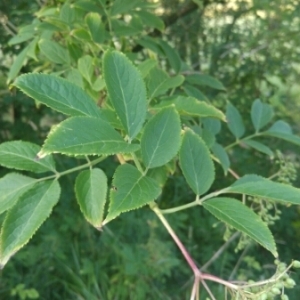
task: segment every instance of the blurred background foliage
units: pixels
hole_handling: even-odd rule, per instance
[[[143,43],[138,40],[146,34],[153,39],[161,38],[172,44],[178,51],[182,60],[189,68],[184,66],[182,73],[197,72],[211,75],[220,80],[226,88],[226,93],[208,87],[200,89],[190,83],[185,83],[184,89],[193,96],[207,97],[221,109],[225,110],[227,100],[233,103],[243,115],[247,131],[253,131],[249,114],[253,101],[258,98],[274,106],[277,117],[289,122],[296,133],[299,133],[300,113],[300,3],[296,0],[155,0],[143,2],[165,21],[164,31],[140,27],[138,19],[133,18],[130,24],[125,26],[123,16],[112,25],[107,22],[104,26],[113,26],[122,50],[134,58],[143,55]],[[0,299],[188,299],[193,278],[180,253],[158,221],[146,208],[124,214],[99,233],[84,220],[78,208],[71,183],[74,179],[72,174],[63,179],[64,193],[52,216],[41,228],[29,244],[17,254],[0,274]],[[58,14],[67,1],[53,0],[45,1],[1,0],[0,8],[0,142],[21,139],[41,144],[51,126],[63,117],[44,106],[37,106],[33,101],[17,91],[8,89],[7,78],[12,75],[9,70],[22,51],[37,35],[26,38],[26,25],[42,26],[33,14],[38,11],[43,12],[44,6],[57,8]],[[222,245],[226,228],[201,209],[182,212],[168,216],[173,227],[199,265],[204,265]],[[273,274],[275,268],[270,254],[255,244],[250,244],[241,251],[235,252],[239,236],[206,271],[226,279],[240,280],[251,279],[264,279]],[[280,257],[287,262],[294,258],[299,260],[300,238],[299,209],[282,208],[281,218],[271,228],[279,248]],[[279,166],[272,160],[254,150],[237,147],[230,152],[232,167],[238,174],[253,173],[269,176],[276,172]],[[78,78],[75,71],[50,61],[37,46],[37,40],[30,55],[23,60],[17,73],[23,73],[33,71],[56,72],[75,82]],[[179,173],[170,177],[159,201],[162,208],[183,204],[193,199],[185,181]],[[55,40],[66,47],[73,47],[78,56],[96,51],[85,44],[83,30],[66,36],[69,30],[80,30],[79,25],[74,24],[55,36]],[[288,169],[299,165],[299,149],[281,141],[275,140],[270,142],[272,149],[280,149],[285,157],[280,162]],[[57,155],[57,162],[62,170],[80,164],[80,160]],[[101,98],[101,88],[95,90],[89,82],[84,80],[80,83],[96,100]],[[213,188],[217,189],[232,181],[230,177],[224,178],[223,170],[217,169],[218,177]],[[102,163],[102,167],[108,176],[112,176],[117,164],[113,158]],[[235,141],[224,127],[218,138],[224,146]],[[87,1],[74,1],[83,8],[89,3],[96,5],[110,1],[93,0]],[[211,285],[218,299],[223,299],[224,289],[217,285]],[[298,299],[300,288],[298,285],[289,295],[290,299]],[[23,40],[12,41],[20,30],[24,30]],[[0,167],[0,174],[4,175],[6,170]],[[293,184],[300,186],[298,178]],[[200,299],[207,299],[204,292]]]

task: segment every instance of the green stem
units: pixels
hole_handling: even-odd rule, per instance
[[[168,209],[163,209],[159,211],[163,214],[177,213],[176,212],[190,208],[196,206],[200,204],[200,201],[197,201],[197,198],[196,200],[190,203],[186,204],[176,207]]]
[[[239,144],[241,143],[239,142],[245,141],[251,139],[255,137],[261,136],[265,133],[263,132],[259,132],[255,133],[244,138],[236,140],[235,142],[229,145],[224,148],[226,150],[228,150]]]
[[[168,209],[163,209],[159,211],[163,214],[177,213],[176,212],[190,208],[195,206],[200,205],[205,201],[213,197],[215,197],[221,194],[226,193],[227,188],[211,193],[200,199],[198,195],[196,198],[197,199],[192,202],[176,207]]]
[[[136,155],[134,154],[136,153],[132,153],[132,157],[135,164],[137,168],[141,173],[145,175],[144,171]]]
[[[70,169],[53,175],[41,178],[36,181],[42,181],[56,178],[57,179],[62,176],[69,174],[82,169],[88,168],[102,161],[107,157],[105,156],[104,156],[96,159],[87,163]]]

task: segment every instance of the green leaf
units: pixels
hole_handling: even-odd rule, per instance
[[[89,30],[90,33],[94,42],[102,44],[106,39],[108,35],[108,34],[105,29],[105,27],[101,20],[101,16],[97,13],[95,12],[90,12],[85,18],[85,20],[88,26]]]
[[[179,149],[181,140],[180,136],[181,128],[180,120],[178,115],[174,108],[170,107],[162,110],[152,117],[146,125],[141,139],[141,152],[143,161],[147,169],[152,168],[158,167],[163,165],[170,161],[177,153]]]
[[[195,98],[201,101],[205,101],[207,102],[209,101],[207,97],[197,88],[191,85],[185,83],[183,87],[183,89],[186,94],[187,95]]]
[[[92,42],[92,39],[88,31],[83,28],[78,28],[80,29],[74,29],[71,33],[72,37],[73,36],[81,42],[85,43],[88,42],[88,43]]]
[[[72,23],[74,23],[76,15],[76,13],[73,5],[69,5],[71,4],[67,2],[63,4],[60,11],[60,19],[64,22],[69,23],[67,24],[72,25]]]
[[[23,92],[37,101],[42,103],[54,109],[67,115],[75,116],[79,116],[83,115],[95,117],[100,117],[100,110],[92,99],[79,87],[62,78],[53,75],[41,74],[25,74],[27,75],[22,75],[17,78],[14,84],[17,87]]]
[[[164,93],[170,89],[176,88],[177,87],[181,85],[184,81],[184,76],[180,75],[177,75],[173,77],[169,77],[166,72],[156,67],[152,68],[148,75],[146,79],[147,79],[148,96],[150,100]]]
[[[162,189],[163,188],[168,178],[168,175],[169,171],[166,165],[161,167],[153,168],[148,171],[147,173],[147,177],[149,177],[156,181],[159,185]]]
[[[113,16],[119,14],[127,13],[131,10],[135,8],[139,5],[141,1],[139,0],[115,0],[112,5],[110,15]]]
[[[284,134],[291,135],[293,134],[292,129],[288,123],[284,121],[280,120],[278,120],[266,131],[269,133],[280,133]]]
[[[129,24],[121,20],[113,19],[111,21],[112,33],[113,31],[114,35],[120,38],[124,38],[126,36],[130,37],[141,33],[142,29],[142,24],[139,25],[141,25],[141,29],[139,26],[134,26],[133,22],[131,21]]]
[[[285,140],[292,143],[297,145],[300,146],[300,137],[297,136],[293,134],[292,130],[289,124],[281,120],[275,122],[268,130],[263,132],[264,135],[270,136]]]
[[[104,208],[106,200],[107,190],[107,178],[104,172],[100,169],[94,168],[96,169],[82,171],[76,179],[75,186],[76,197],[79,204],[82,212],[87,221],[91,223],[95,227],[100,230],[103,218]]]
[[[238,139],[242,137],[243,136],[245,132],[245,128],[242,117],[237,109],[229,102],[228,101],[226,111],[227,125],[232,134]]]
[[[93,59],[92,57],[88,55],[83,55],[78,61],[78,69],[84,78],[91,84],[94,71]]]
[[[85,87],[84,86],[83,78],[81,74],[78,70],[79,69],[71,68],[67,75],[66,79],[73,84],[74,84],[80,87],[81,88]]]
[[[265,145],[257,141],[253,140],[247,140],[243,141],[243,143],[250,147],[254,149],[271,157],[275,156],[274,155],[271,149]]]
[[[201,102],[194,98],[190,97],[178,96],[180,97],[177,97],[174,103],[176,108],[181,115],[186,115],[202,117],[207,117],[216,118],[221,120],[226,121],[226,117],[225,116],[222,112],[213,106],[204,102]]]
[[[126,56],[119,52],[115,51],[109,51],[104,54],[103,63],[104,77],[110,99],[131,141],[138,133],[139,133],[145,120],[147,108],[146,89],[141,74],[133,64],[129,60]]]
[[[221,122],[219,120],[211,118],[206,118],[202,120],[202,121],[204,128],[210,131],[215,135],[217,135],[221,130]]]
[[[135,14],[139,16],[144,24],[149,27],[159,29],[157,30],[163,31],[165,26],[163,20],[159,17],[152,13],[144,10],[139,10],[141,11],[136,11]]]
[[[138,65],[138,68],[141,73],[143,78],[145,78],[148,74],[152,68],[153,68],[157,65],[157,61],[154,59],[146,59],[146,60],[142,62],[142,63]]]
[[[186,180],[189,185],[195,193],[195,194],[199,195],[203,194],[208,191],[212,184],[214,180],[215,176],[214,165],[211,159],[209,151],[206,145],[202,139],[191,131],[192,130],[187,130],[184,135],[181,148],[179,154],[180,165]]]
[[[177,51],[173,48],[166,42],[160,39],[159,42],[159,44],[166,56],[171,66],[176,73],[178,73],[181,69],[181,59]]]
[[[105,13],[103,8],[103,6],[100,2],[100,6],[95,3],[95,1],[91,0],[93,1],[78,0],[80,1],[75,1],[73,5],[74,5],[74,7],[78,8],[87,12],[97,12],[101,15],[104,15]]]
[[[152,51],[153,52],[158,54],[159,55],[164,57],[165,55],[162,49],[159,45],[156,39],[152,38],[148,36],[144,36],[144,37],[138,40],[137,43],[143,47]]]
[[[27,53],[29,49],[29,45],[23,49],[18,55],[11,66],[8,74],[7,83],[8,84],[16,77],[24,64],[26,59]]]
[[[186,77],[186,79],[189,83],[202,86],[208,86],[214,89],[225,91],[226,89],[220,81],[213,77],[209,75],[199,74],[194,74]]]
[[[276,257],[278,256],[274,239],[269,229],[265,223],[261,220],[259,216],[255,214],[252,210],[239,201],[235,199],[222,197],[213,198],[203,202],[204,209],[206,209],[217,218],[227,224],[247,235],[260,244],[269,251]]]
[[[48,59],[54,63],[61,64],[65,64],[69,65],[70,63],[70,57],[68,51],[59,44],[53,41],[49,40],[42,39],[38,44],[41,52]]]
[[[277,183],[272,181],[256,175],[245,175],[228,188],[224,190],[224,192],[233,193],[245,194],[253,196],[267,199],[284,203],[296,204],[299,205],[300,203],[300,189],[285,184]]]
[[[103,225],[111,220],[115,218],[122,213],[128,211],[139,208],[151,202],[158,197],[161,192],[161,190],[157,182],[141,173],[133,166],[128,164],[125,164],[118,167],[114,175],[114,178],[112,183],[113,187],[110,193],[110,202],[109,211],[107,216],[103,223]]]
[[[11,38],[8,42],[8,45],[12,45],[19,44],[23,42],[27,41],[33,38],[35,33],[33,29],[31,32],[25,31],[27,32],[20,32],[16,35]]]
[[[62,122],[53,128],[47,138],[39,155],[41,157],[51,153],[60,153],[70,155],[107,155],[119,153],[128,153],[133,152],[139,149],[139,145],[126,143],[118,132],[113,129],[108,123],[98,118],[82,117],[72,117]]]
[[[212,147],[211,149],[216,158],[218,159],[224,171],[225,175],[227,175],[228,170],[230,166],[230,162],[229,157],[224,147],[217,143],[215,143]]]
[[[100,91],[105,88],[105,82],[104,78],[103,78],[99,76],[93,83],[92,86],[93,90],[98,91]]]
[[[14,206],[15,204],[22,195],[27,191],[33,187],[36,182],[36,179],[35,179],[15,173],[10,173],[0,179],[0,214]]]
[[[34,187],[24,194],[19,200],[16,205],[9,210],[3,223],[0,239],[0,268],[3,268],[12,255],[13,255],[29,241],[32,236],[36,231],[49,216],[54,206],[58,201],[60,193],[60,188],[58,182],[56,181],[45,181],[37,183]]]
[[[55,172],[55,163],[52,156],[45,158],[41,159],[37,159],[37,155],[40,150],[39,146],[28,142],[20,141],[13,141],[0,144],[0,165],[9,168],[14,168],[14,169],[30,171],[37,173],[49,172],[50,171]]]
[[[258,99],[254,101],[254,102],[251,109],[251,116],[252,122],[257,133],[262,127],[263,127],[270,122],[274,114],[274,112],[272,106],[267,104],[262,103],[259,99]]]

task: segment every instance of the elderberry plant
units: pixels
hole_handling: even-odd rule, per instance
[[[18,170],[10,173],[0,179],[0,213],[6,213],[0,236],[0,267],[4,267],[18,250],[23,247],[48,217],[60,198],[61,188],[59,181],[61,177],[74,172],[79,172],[74,183],[76,198],[84,218],[99,231],[122,214],[146,206],[156,215],[179,248],[194,274],[194,282],[191,293],[191,299],[198,299],[200,283],[205,288],[211,299],[215,298],[206,282],[213,281],[225,286],[226,292],[236,299],[274,299],[277,295],[286,300],[285,289],[295,286],[288,272],[292,266],[299,267],[296,261],[288,266],[279,261],[275,241],[269,227],[279,216],[277,204],[300,205],[300,190],[290,185],[252,174],[238,176],[229,163],[232,148],[236,146],[251,148],[273,158],[273,150],[263,143],[262,138],[273,137],[300,145],[300,139],[286,122],[280,120],[267,127],[274,115],[272,107],[258,99],[253,102],[250,116],[253,126],[253,132],[247,135],[242,116],[229,101],[225,112],[219,109],[201,93],[201,86],[208,86],[219,91],[227,90],[220,81],[206,74],[200,74],[184,64],[176,50],[166,41],[145,36],[135,36],[134,32],[143,33],[144,25],[163,30],[164,23],[144,5],[137,1],[113,1],[85,2],[75,1],[73,5],[66,3],[58,9],[46,8],[37,13],[37,17],[27,37],[30,42],[22,51],[12,67],[8,79],[17,88],[40,104],[45,105],[64,115],[65,119],[52,127],[41,147],[30,142],[20,141],[3,142],[0,146],[0,164],[6,168]],[[201,271],[169,223],[166,215],[194,207],[206,210],[226,225],[231,233],[233,229],[242,233],[239,249],[243,249],[252,240],[272,253],[276,260],[277,270],[272,278],[252,283],[233,283]],[[181,172],[195,197],[193,202],[161,210],[159,201],[167,178],[175,172]],[[87,163],[62,171],[58,171],[55,162],[55,153],[73,157],[85,158]],[[28,73],[15,78],[25,60],[42,54],[41,60],[51,62],[38,69],[41,73]],[[234,182],[217,190],[211,190],[216,177],[215,164],[220,164],[226,175],[230,173],[236,178]],[[119,163],[111,182],[101,167],[101,163],[110,156],[115,156]],[[217,140],[222,126],[227,126],[235,139],[231,145],[223,146]],[[137,57],[132,50],[134,44],[142,45],[146,49],[143,56]],[[25,37],[21,32],[11,43],[17,43]],[[124,34],[133,36],[124,47]],[[279,159],[281,169],[278,174],[286,174],[286,169]],[[60,39],[61,33],[69,33],[73,33],[64,40]],[[194,89],[186,89],[186,82]],[[162,61],[169,66],[164,68]]]

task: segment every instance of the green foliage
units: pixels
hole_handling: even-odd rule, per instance
[[[146,90],[141,75],[125,56],[115,51],[105,53],[103,60],[103,70],[108,93],[116,112],[122,123],[131,141],[137,134],[138,134],[145,120],[147,107]]]
[[[100,228],[103,220],[104,206],[106,201],[107,191],[107,178],[104,172],[100,169],[94,168],[95,169],[83,171],[77,176],[75,184],[75,189],[77,200],[80,206],[82,212],[87,220],[96,228]]]
[[[208,191],[212,184],[214,180],[214,166],[211,158],[210,157],[209,151],[203,140],[190,130],[185,132],[185,133],[183,138],[179,156],[180,158],[180,165],[183,173],[188,183],[196,195],[201,195]]]
[[[27,243],[32,236],[50,214],[60,195],[60,187],[57,181],[51,181],[39,182],[31,189],[21,196],[18,202],[9,210],[3,223],[0,238],[0,265],[2,269],[12,255]]]
[[[248,235],[267,249],[276,257],[278,256],[274,239],[270,231],[266,225],[253,211],[235,199],[222,197],[214,198],[208,200],[203,203],[204,208],[206,209],[219,219],[224,222],[244,233]]]
[[[169,162],[177,153],[179,149],[180,145],[180,136],[181,126],[179,116],[173,108],[167,108],[162,110],[150,119],[145,128],[141,140],[141,150],[142,158],[146,168],[152,168],[162,166]]]
[[[157,183],[152,179],[144,175],[137,169],[133,165],[125,164],[118,167],[114,175],[113,186],[110,192],[110,204],[107,216],[103,223],[103,225],[115,218],[120,214],[127,211],[139,208],[149,203],[158,197],[161,191],[161,190]]]
[[[35,120],[32,107],[21,102],[18,119],[24,120],[33,127],[36,136],[16,137],[31,141],[5,141],[16,138],[14,134],[5,137],[1,128],[0,165],[6,168],[21,170],[24,174],[1,170],[4,175],[0,180],[0,212],[4,214],[0,238],[0,262],[2,267],[12,268],[31,246],[40,252],[45,241],[53,246],[58,263],[54,275],[63,279],[62,287],[49,293],[50,298],[117,299],[195,299],[201,281],[209,278],[224,285],[232,297],[244,299],[274,298],[280,293],[285,296],[283,288],[292,288],[295,284],[288,274],[289,266],[277,264],[276,273],[269,279],[247,284],[249,277],[259,278],[260,274],[247,271],[239,284],[231,282],[239,266],[234,267],[233,261],[243,261],[234,257],[234,249],[229,248],[227,258],[222,258],[225,267],[212,268],[219,276],[230,278],[228,282],[200,272],[191,256],[205,266],[204,257],[210,264],[209,253],[216,252],[217,242],[225,229],[241,231],[242,236],[237,248],[246,251],[256,242],[276,256],[281,256],[280,244],[277,251],[273,236],[268,226],[280,217],[278,205],[299,204],[299,189],[290,186],[296,172],[280,158],[276,169],[269,162],[276,152],[276,138],[300,146],[300,140],[286,121],[278,121],[266,128],[277,112],[282,110],[275,100],[265,96],[270,90],[270,76],[275,68],[262,72],[261,67],[271,66],[280,51],[268,58],[265,53],[254,62],[252,52],[265,51],[263,47],[250,43],[249,34],[259,34],[256,29],[269,20],[269,14],[258,19],[261,10],[289,19],[289,12],[279,5],[239,2],[234,9],[227,1],[175,1],[180,8],[174,22],[174,12],[167,0],[155,4],[151,1],[128,1],[71,1],[48,2],[36,12],[32,24],[20,28],[9,44],[18,50],[10,69],[6,69],[5,79],[22,92],[35,100],[41,114]],[[150,213],[156,215],[181,251],[195,275],[192,297],[184,283],[189,273],[184,267],[179,274],[174,275],[173,268],[179,264],[174,250]],[[39,297],[29,281],[21,285],[10,285],[11,294],[22,298]],[[35,238],[28,242],[50,214],[60,195],[60,184],[63,188],[61,200],[49,223],[45,223]],[[104,230],[98,245],[99,232],[91,229],[80,220],[78,205],[74,205],[74,183],[76,198],[83,216],[94,228]],[[190,12],[193,16],[201,10],[201,20],[194,18],[190,24],[182,23],[181,12]],[[170,8],[170,16],[160,19],[155,8]],[[53,233],[58,228],[64,234],[56,247]],[[71,240],[68,255],[58,253],[66,244],[65,239]],[[13,113],[7,108],[2,121],[10,119]],[[217,298],[224,298],[223,290],[213,289]],[[250,52],[241,53],[237,45],[250,47]],[[24,259],[29,269],[38,264],[30,254],[32,265]],[[216,216],[223,225],[212,230]],[[225,22],[219,15],[221,6],[227,18]],[[243,175],[255,173],[271,177],[274,181],[255,175]],[[218,196],[223,194],[235,194],[237,199]],[[196,22],[198,34],[190,35]],[[179,211],[173,219],[164,216]],[[240,38],[249,23],[245,36],[247,41]],[[256,75],[252,74],[254,65],[259,66]],[[27,247],[6,264],[27,243]],[[15,78],[21,72],[32,72]],[[264,162],[268,167],[260,167],[259,162]],[[196,244],[203,241],[200,251]],[[201,288],[201,298],[207,297]],[[238,179],[232,184],[231,175]],[[43,144],[42,148],[30,142]],[[255,258],[259,251],[252,251]],[[48,269],[53,270],[50,260]],[[75,180],[76,171],[81,171]],[[206,294],[212,297],[208,288]]]
[[[61,78],[52,75],[40,74],[27,74],[19,77],[13,84],[26,94],[35,100],[44,104],[54,109],[67,115],[76,116],[85,116],[100,117],[100,111],[94,102],[84,91],[74,84],[72,84]],[[36,86],[39,88],[33,89],[32,87]]]

